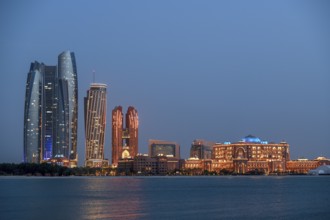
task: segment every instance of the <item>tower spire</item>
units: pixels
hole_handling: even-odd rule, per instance
[[[93,83],[95,83],[95,70],[92,71],[93,75]]]

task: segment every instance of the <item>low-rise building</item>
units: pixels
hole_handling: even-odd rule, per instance
[[[180,160],[172,157],[160,156],[150,157],[146,154],[138,154],[134,159],[132,165],[132,171],[134,174],[153,175],[165,175],[169,173],[173,172],[179,169],[180,167]],[[118,164],[122,164],[120,160]]]
[[[192,158],[207,159],[211,159],[212,153],[212,147],[214,144],[214,142],[212,142],[200,139],[197,139],[193,141],[190,149],[190,157]]]
[[[291,173],[302,174],[306,174],[311,170],[313,170],[320,166],[325,165],[330,165],[330,159],[328,159],[324,157],[318,157],[317,159],[311,160],[305,158],[301,158],[296,160],[292,160],[287,162],[287,172]]]
[[[161,156],[172,157],[178,159],[180,159],[180,145],[175,142],[170,141],[154,140],[149,140],[149,146],[148,144],[150,158],[151,157]]]
[[[213,146],[212,157],[212,167],[213,171],[219,172],[223,169],[229,170],[239,174],[243,174],[249,172],[257,170],[265,173],[278,172],[286,172],[286,162],[290,160],[289,148],[289,144],[285,142],[275,143],[269,143],[266,141],[262,141],[258,138],[252,135],[248,135],[240,141],[235,143],[226,142],[224,143],[218,143]]]

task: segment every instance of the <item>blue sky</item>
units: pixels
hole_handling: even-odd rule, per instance
[[[96,71],[96,81],[108,84],[108,109],[105,154],[107,158],[111,158],[111,110],[121,104],[126,110],[129,105],[136,106],[140,119],[139,152],[147,153],[148,139],[158,139],[178,142],[181,146],[181,157],[188,158],[191,142],[195,139],[204,139],[216,142],[237,141],[250,133],[264,140],[278,142],[285,140],[290,144],[291,158],[306,157],[312,159],[321,155],[330,157],[329,139],[330,135],[330,18],[328,1],[239,1],[48,1],[5,1],[0,1],[0,61],[2,73],[0,91],[1,109],[0,145],[1,149],[0,162],[21,162],[23,150],[23,115],[26,77],[31,62],[36,60],[49,65],[56,65],[58,54],[65,50],[75,51],[78,71],[79,101],[79,123],[78,142],[79,164],[84,161],[83,98],[93,78],[92,71]]]

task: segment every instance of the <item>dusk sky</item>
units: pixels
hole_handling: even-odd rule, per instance
[[[111,111],[115,106],[122,105],[125,112],[130,104],[137,109],[139,114],[139,152],[147,153],[148,139],[175,141],[181,145],[181,158],[188,158],[191,142],[195,139],[203,139],[216,142],[230,141],[235,142],[247,135],[252,134],[263,140],[278,142],[285,140],[290,144],[291,159],[302,157],[313,159],[319,156],[330,157],[330,1],[287,1],[238,1],[102,1],[11,1],[1,0],[0,5],[0,61],[2,74],[0,92],[1,107],[0,112],[0,145],[1,149],[0,162],[23,162],[23,127],[25,84],[31,62],[38,61],[50,65],[57,65],[57,57],[62,51],[69,50],[75,53],[77,63],[79,96],[78,149],[79,165],[83,164],[85,156],[83,109],[83,99],[93,79],[92,71],[96,72],[96,82],[108,84],[107,125],[105,151],[106,158],[111,158]]]

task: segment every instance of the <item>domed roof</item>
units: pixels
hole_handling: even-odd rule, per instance
[[[242,139],[242,142],[251,143],[261,143],[261,140],[259,138],[252,135],[249,135],[245,137]]]

